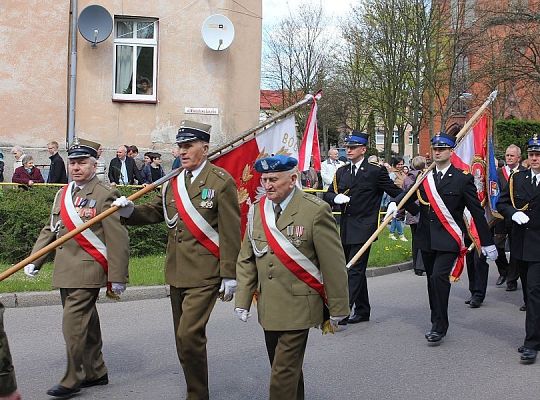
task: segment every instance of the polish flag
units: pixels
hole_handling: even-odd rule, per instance
[[[242,220],[241,223],[243,237],[246,225],[249,206],[259,199],[265,194],[260,180],[261,174],[254,170],[254,165],[257,160],[274,154],[280,154],[290,156],[298,159],[298,147],[294,115],[290,115],[284,119],[272,125],[256,135],[255,137],[245,142],[231,151],[220,156],[211,162],[229,172],[236,182]]]
[[[322,91],[318,91],[314,97],[312,105],[307,121],[304,133],[299,152],[299,158],[298,169],[301,171],[305,171],[309,170],[311,157],[313,157],[313,166],[316,171],[321,171],[321,160],[318,136],[317,115],[318,106],[317,102],[322,96]]]

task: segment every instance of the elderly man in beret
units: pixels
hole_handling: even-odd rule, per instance
[[[267,350],[271,366],[270,400],[304,399],[304,387],[302,365],[310,327],[322,326],[324,320],[328,320],[334,330],[349,313],[346,269],[344,257],[335,220],[328,205],[317,197],[303,192],[297,188],[299,173],[296,167],[298,160],[286,156],[278,155],[257,160],[254,168],[262,174],[262,182],[267,195],[251,207],[248,225],[236,267],[238,283],[235,312],[242,321],[247,321],[253,296],[257,291],[257,306],[259,322],[263,328]]]
[[[519,347],[520,361],[525,364],[531,364],[536,361],[537,353],[540,348],[540,249],[538,245],[540,241],[540,141],[536,135],[528,141],[527,151],[531,169],[512,173],[509,178],[508,185],[504,188],[497,204],[497,209],[506,219],[512,221],[510,249],[512,257],[516,259],[520,278],[524,287],[527,301],[526,309],[525,338],[523,346]]]
[[[68,363],[65,375],[59,383],[47,391],[48,395],[61,398],[69,397],[83,388],[108,384],[108,371],[103,360],[100,321],[96,305],[100,288],[107,286],[109,295],[119,295],[125,290],[128,277],[129,243],[127,229],[121,224],[119,214],[115,213],[56,248],[53,277],[53,285],[59,288],[63,307],[62,328],[66,345]],[[98,214],[110,208],[113,201],[119,197],[119,192],[100,182],[96,176],[98,143],[78,138],[68,149],[68,170],[73,182],[60,189],[56,196],[51,212],[50,223],[43,228],[33,248],[32,253],[36,252],[60,237],[73,230]],[[24,267],[25,274],[31,277],[37,274],[47,256],[43,256],[34,263]]]
[[[451,164],[450,159],[456,143],[452,135],[442,132],[431,138],[432,156],[436,166],[419,187],[417,194],[420,205],[420,218],[415,234],[415,238],[421,251],[426,273],[432,328],[424,335],[429,345],[439,345],[448,331],[448,303],[451,279],[457,279],[462,268],[467,248],[464,241],[467,231],[463,217],[465,207],[469,210],[478,232],[481,244],[482,257],[492,260],[497,259],[497,251],[474,185],[474,178]]]
[[[240,246],[240,214],[236,186],[233,178],[224,170],[207,161],[211,126],[193,121],[182,121],[176,138],[182,169],[178,177],[173,178],[170,183],[163,186],[162,193],[149,203],[135,206],[123,196],[114,204],[124,208],[121,212],[129,225],[151,224],[165,221],[169,229],[165,274],[166,281],[170,286],[170,296],[178,357],[183,369],[187,387],[187,400],[203,400],[209,398],[206,346],[206,326],[218,296],[224,301],[232,300],[236,285],[235,265]]]

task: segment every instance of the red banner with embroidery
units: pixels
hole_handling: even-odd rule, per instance
[[[193,205],[185,186],[185,169],[176,177],[171,180],[171,185],[173,190],[173,194],[178,212],[180,216],[193,236],[208,250],[217,258],[219,258],[219,235],[208,223],[197,210]]]
[[[260,202],[260,208],[261,220],[264,231],[270,247],[274,252],[281,263],[300,280],[316,291],[321,297],[326,305],[327,300],[321,275],[319,269],[295,247],[290,242],[279,230],[276,226],[274,220],[274,213],[271,201],[268,201],[265,195]]]
[[[450,279],[454,281],[458,280],[464,268],[465,257],[467,250],[464,243],[463,237],[463,233],[438,193],[435,184],[432,173],[430,173],[422,183],[424,189],[428,198],[431,207],[437,216],[443,227],[455,241],[459,249],[459,254],[453,267],[450,274]]]

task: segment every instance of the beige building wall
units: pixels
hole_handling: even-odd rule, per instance
[[[76,115],[76,132],[78,136],[98,141],[108,150],[106,158],[111,159],[118,144],[136,144],[141,151],[156,149],[168,153],[181,120],[189,119],[212,124],[212,145],[221,144],[258,123],[261,46],[262,0],[179,0],[175,1],[103,0],[99,2],[113,16],[155,17],[159,20],[158,39],[157,103],[141,103],[113,101],[113,60],[114,54],[113,35],[94,48],[78,33],[78,41]],[[46,142],[56,140],[63,146],[67,135],[70,1],[4,0],[0,4],[0,29],[3,40],[0,46],[0,103],[0,146],[3,150],[7,168],[13,163],[8,149],[13,145],[19,144],[38,157],[40,162],[47,163]],[[201,26],[206,17],[217,13],[225,15],[234,23],[235,38],[229,49],[215,52],[206,46],[201,36]],[[209,107],[218,109],[219,115],[185,114],[185,107]],[[96,1],[79,0],[78,13]]]

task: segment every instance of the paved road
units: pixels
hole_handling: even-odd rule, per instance
[[[409,271],[369,279],[373,321],[356,325],[337,335],[321,336],[319,331],[311,330],[304,367],[307,399],[439,399],[540,399],[540,362],[530,366],[519,365],[516,349],[521,343],[524,333],[524,313],[517,311],[521,301],[521,291],[509,292],[494,286],[495,275],[490,276],[488,295],[483,307],[471,310],[462,303],[468,296],[466,278],[453,286],[450,304],[450,329],[444,343],[439,347],[428,347],[423,336],[430,325],[425,278],[417,277]],[[111,382],[108,386],[83,390],[78,399],[183,399],[185,388],[174,347],[170,306],[167,299],[99,304],[104,340],[104,352]],[[255,318],[244,324],[232,317],[232,304],[217,303],[208,328],[211,399],[263,399],[267,397],[269,373],[262,332]],[[6,321],[20,388],[24,399],[48,399],[44,391],[57,382],[64,372],[65,358],[61,326],[61,309],[57,306],[6,309]]]

